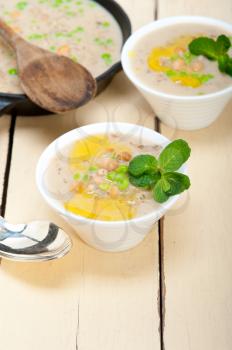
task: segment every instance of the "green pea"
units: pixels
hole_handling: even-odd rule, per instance
[[[96,3],[92,1],[90,3],[89,1],[89,6],[93,8],[96,7]]]
[[[11,68],[8,70],[8,74],[11,75],[17,75],[18,73],[16,68]]]
[[[75,28],[74,31],[74,32],[78,33],[76,32],[84,32],[84,28],[80,26],[79,26]]]
[[[58,32],[54,34],[56,35],[54,36],[58,37],[62,37],[64,34],[62,32]]]
[[[90,166],[88,170],[91,172],[96,172],[99,168],[98,167],[93,165],[94,166]]]
[[[103,191],[108,191],[110,187],[110,184],[108,183],[101,183],[99,186],[99,188]]]
[[[172,55],[170,58],[171,63],[172,62],[176,61],[179,57],[179,55],[177,54]]]
[[[55,46],[51,46],[50,45],[49,50],[53,52],[56,51],[56,47]]]
[[[28,4],[26,1],[21,1],[16,4],[16,8],[19,10],[24,10]]]
[[[117,184],[117,185],[119,189],[119,190],[123,191],[127,189],[129,185],[129,180],[130,179],[126,178],[121,182]]]
[[[34,40],[45,39],[47,36],[47,34],[33,33],[34,34],[30,34],[27,38],[30,40]]]
[[[93,39],[95,40],[93,41],[99,45],[101,45],[101,39],[97,37],[98,38]]]
[[[116,173],[114,180],[115,182],[120,183],[124,181],[126,178],[127,180],[127,176],[123,173]]]
[[[113,44],[113,39],[109,38],[106,40],[106,44],[109,45]]]
[[[112,171],[107,174],[107,179],[112,180],[110,181],[114,181],[117,174],[115,171]]]
[[[113,64],[112,63],[112,57],[110,53],[103,53],[101,56],[101,57],[105,62],[107,65]]]
[[[106,21],[104,22],[102,22],[102,26],[105,27],[109,27],[110,26],[110,22]]]
[[[75,173],[73,176],[74,181],[75,180],[78,180],[80,178],[80,174],[79,173]]]
[[[82,178],[83,181],[86,182],[89,180],[89,175],[88,174],[84,174]]]
[[[58,7],[63,4],[63,0],[54,0],[54,2],[52,6],[54,7]]]
[[[68,16],[75,16],[75,12],[71,11],[67,11],[66,14]]]
[[[116,170],[117,173],[125,173],[123,174],[127,173],[128,169],[128,166],[126,165],[120,165]]]
[[[183,58],[184,60],[187,65],[191,64],[191,63],[196,56],[192,54],[188,51],[186,51],[185,53],[184,51]]]

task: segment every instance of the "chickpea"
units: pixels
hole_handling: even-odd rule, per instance
[[[89,184],[87,187],[87,192],[93,192],[95,188],[94,184]]]
[[[118,166],[118,161],[114,159],[108,158],[104,158],[106,159],[103,159],[100,163],[101,168],[105,169],[109,171],[111,171],[117,168]]]
[[[119,193],[119,188],[118,190],[117,186],[112,186],[109,191],[109,194],[111,198],[116,198],[117,197]]]
[[[178,59],[172,63],[172,67],[173,69],[178,71],[183,69],[185,67],[185,63],[183,59]]]
[[[204,66],[203,62],[199,61],[201,60],[197,60],[191,64],[191,68],[194,72],[198,72],[203,70]]]
[[[122,152],[121,155],[121,159],[125,161],[129,161],[132,157],[132,155],[128,152]]]

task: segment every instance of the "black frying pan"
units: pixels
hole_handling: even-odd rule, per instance
[[[22,94],[16,94],[0,93],[0,115],[5,114],[11,114],[13,113],[24,116],[41,115],[49,114],[51,113],[41,108],[32,102],[26,95]],[[129,19],[127,15],[119,5],[113,0],[95,0],[110,12],[114,17],[118,23],[121,29],[123,38],[123,45],[127,39],[131,33],[131,24]],[[103,91],[110,82],[116,73],[121,70],[121,62],[117,62],[101,75],[97,77],[97,94]]]

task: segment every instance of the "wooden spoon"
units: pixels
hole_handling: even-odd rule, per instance
[[[18,71],[22,88],[26,95],[35,103],[45,109],[55,113],[59,113],[74,109],[86,103],[96,95],[96,81],[88,71],[81,65],[64,56],[57,55],[29,43],[22,38],[17,34],[0,18],[0,34],[3,38],[15,51],[17,59]]]

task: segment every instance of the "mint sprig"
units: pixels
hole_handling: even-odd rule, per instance
[[[206,37],[200,37],[193,40],[189,45],[189,49],[190,53],[197,56],[202,55],[211,60],[218,62],[218,67],[221,72],[232,76],[232,59],[227,53],[231,46],[231,42],[229,38],[225,35],[219,35],[216,40]]]
[[[189,177],[176,171],[186,162],[190,155],[191,150],[186,141],[179,139],[172,142],[163,149],[158,159],[151,155],[147,154],[143,154],[135,157],[130,161],[128,169],[130,183],[136,187],[144,188],[152,191],[154,200],[160,203],[167,201],[171,197],[184,191],[190,187],[190,182]]]

